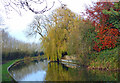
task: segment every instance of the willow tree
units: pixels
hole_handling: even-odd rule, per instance
[[[53,12],[49,19],[51,20],[51,23],[48,28],[48,32],[46,36],[43,37],[42,41],[43,49],[45,53],[46,56],[47,54],[48,60],[50,57],[50,61],[56,61],[61,59],[62,55],[62,53],[67,51],[67,44],[69,36],[70,31],[72,27],[74,27],[73,23],[75,19],[77,16],[77,15],[67,8],[65,7],[61,7],[53,11],[54,13]]]
[[[92,26],[89,22],[87,23],[88,22],[83,22],[80,18],[78,19],[76,18],[74,22],[74,26],[71,30],[71,32],[70,32],[68,41],[67,48],[68,55],[73,56],[77,58],[79,60],[80,64],[84,64],[85,65],[88,59],[87,58],[88,53],[91,53],[93,44],[92,43],[92,38],[94,34],[92,30],[93,29],[95,28],[93,27]]]

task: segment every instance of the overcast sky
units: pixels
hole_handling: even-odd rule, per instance
[[[35,38],[27,38],[25,34],[25,31],[30,23],[31,23],[35,15],[35,14],[30,11],[24,12],[26,11],[23,11],[21,17],[17,12],[13,11],[15,12],[10,12],[10,14],[6,14],[4,8],[3,9],[3,5],[0,1],[0,14],[2,17],[2,18],[4,21],[5,26],[3,27],[4,26],[0,26],[0,28],[8,27],[8,30],[11,36],[16,38],[17,39],[28,42],[38,42],[39,40],[39,38],[33,39]],[[59,0],[63,2],[62,3],[66,4],[68,8],[72,10],[74,12],[78,14],[80,14],[80,12],[84,12],[85,8],[85,5],[90,5],[93,3],[91,2],[96,0],[61,0]],[[60,7],[60,2],[59,4],[58,0],[47,0],[49,1],[48,4],[49,7],[52,6],[52,2],[55,1],[55,4],[53,8],[51,8],[53,9],[49,11],[44,14],[48,14],[53,10],[58,7]],[[43,7],[42,6],[38,6],[39,9]]]

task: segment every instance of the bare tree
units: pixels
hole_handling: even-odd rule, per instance
[[[2,5],[3,4],[6,11],[6,12],[10,11],[14,11],[12,10],[16,11],[20,16],[21,14],[21,9],[23,9],[27,11],[29,10],[34,13],[37,14],[42,14],[47,11],[48,11],[54,6],[55,2],[54,0],[51,7],[48,7],[48,1],[46,0],[1,0]],[[33,6],[37,5],[42,6],[40,5],[45,4],[43,9],[39,9],[38,7],[36,8]],[[58,0],[61,5],[63,5],[60,0]]]
[[[41,37],[45,37],[43,36],[48,32],[48,28],[47,27],[51,22],[47,16],[45,15],[41,15],[39,16],[35,16],[33,21],[29,26],[26,32],[27,32],[27,36],[36,36],[38,33]]]
[[[46,35],[48,32],[48,28],[49,26],[53,26],[53,27],[55,26],[51,24],[54,24],[54,22],[52,18],[54,17],[51,15],[47,16],[42,14],[43,15],[39,15],[35,16],[33,21],[29,26],[26,32],[27,32],[27,37],[30,36],[35,36],[36,37],[38,33],[43,39],[44,35]],[[66,9],[66,5],[64,4],[62,5],[61,6],[62,9]],[[54,14],[54,11],[51,13]],[[60,3],[62,4],[61,1]]]

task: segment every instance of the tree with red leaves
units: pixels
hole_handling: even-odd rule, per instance
[[[112,10],[111,9],[111,8],[115,9],[114,4],[116,3],[106,2],[98,2],[94,3],[93,7],[90,7],[86,9],[86,11],[85,15],[89,16],[87,18],[87,20],[91,21],[94,27],[95,27],[95,31],[97,34],[96,36],[97,40],[93,42],[96,44],[94,45],[93,49],[99,52],[100,51],[105,49],[114,48],[116,45],[118,37],[119,31],[111,22],[110,17],[111,19],[111,15],[109,14],[105,14],[103,10],[108,11]],[[116,11],[118,12],[120,11]],[[117,13],[119,14],[120,14],[120,13]]]

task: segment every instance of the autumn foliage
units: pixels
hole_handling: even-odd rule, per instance
[[[96,40],[94,40],[94,45],[93,49],[99,52],[100,51],[105,49],[114,48],[116,45],[118,37],[119,31],[112,23],[111,24],[109,18],[112,16],[108,14],[104,14],[103,11],[104,10],[110,11],[110,8],[113,8],[115,11],[114,4],[115,3],[109,3],[97,2],[93,4],[95,5],[94,6],[86,9],[86,14],[84,14],[88,16],[88,20],[92,22],[92,23],[95,28],[95,32],[97,33],[96,38]],[[119,11],[117,10],[116,10],[117,12]]]

